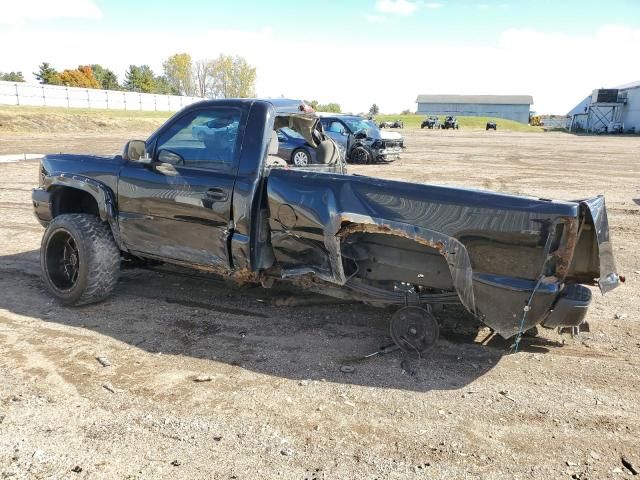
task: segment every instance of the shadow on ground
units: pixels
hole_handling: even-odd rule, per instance
[[[420,391],[462,388],[494,367],[503,355],[508,353],[512,342],[493,336],[460,308],[452,308],[436,313],[442,325],[441,341],[427,358],[418,359],[398,351],[382,356],[362,359],[366,355],[391,342],[388,332],[388,321],[394,310],[379,309],[356,303],[347,303],[282,286],[267,290],[260,287],[231,285],[218,278],[184,269],[162,266],[153,270],[125,269],[114,295],[100,304],[71,308],[58,305],[48,294],[39,276],[39,251],[34,251],[0,257],[0,308],[20,315],[94,331],[148,352],[191,357],[234,365],[259,373],[297,380],[312,379],[331,382]],[[541,353],[560,344],[537,337],[523,339],[521,350]],[[355,366],[356,372],[346,375],[339,368],[344,365]]]

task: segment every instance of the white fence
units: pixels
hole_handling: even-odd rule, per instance
[[[194,97],[131,92],[80,88],[49,85],[31,84],[20,82],[12,82],[0,81],[0,104],[11,105],[45,106],[75,108],[126,110],[151,111],[176,111],[189,104],[203,100],[202,98]]]

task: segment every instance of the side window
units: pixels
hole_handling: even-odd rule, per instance
[[[327,129],[328,132],[338,133],[341,134],[345,132],[345,129],[343,125],[338,121],[331,121]]]
[[[238,139],[238,131],[241,114],[240,110],[229,108],[213,108],[193,112],[179,119],[166,131],[159,137],[156,149],[157,159],[180,166],[197,167],[218,170],[226,170],[231,168],[235,162]]]

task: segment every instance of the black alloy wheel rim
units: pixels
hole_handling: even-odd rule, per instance
[[[78,279],[80,267],[80,256],[78,247],[76,242],[72,235],[65,230],[59,230],[50,237],[46,250],[46,255],[47,273],[50,281],[57,290],[64,291],[70,291],[76,284]]]

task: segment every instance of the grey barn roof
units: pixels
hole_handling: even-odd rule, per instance
[[[454,104],[492,104],[515,105],[533,105],[533,98],[529,95],[418,95],[416,103]]]

